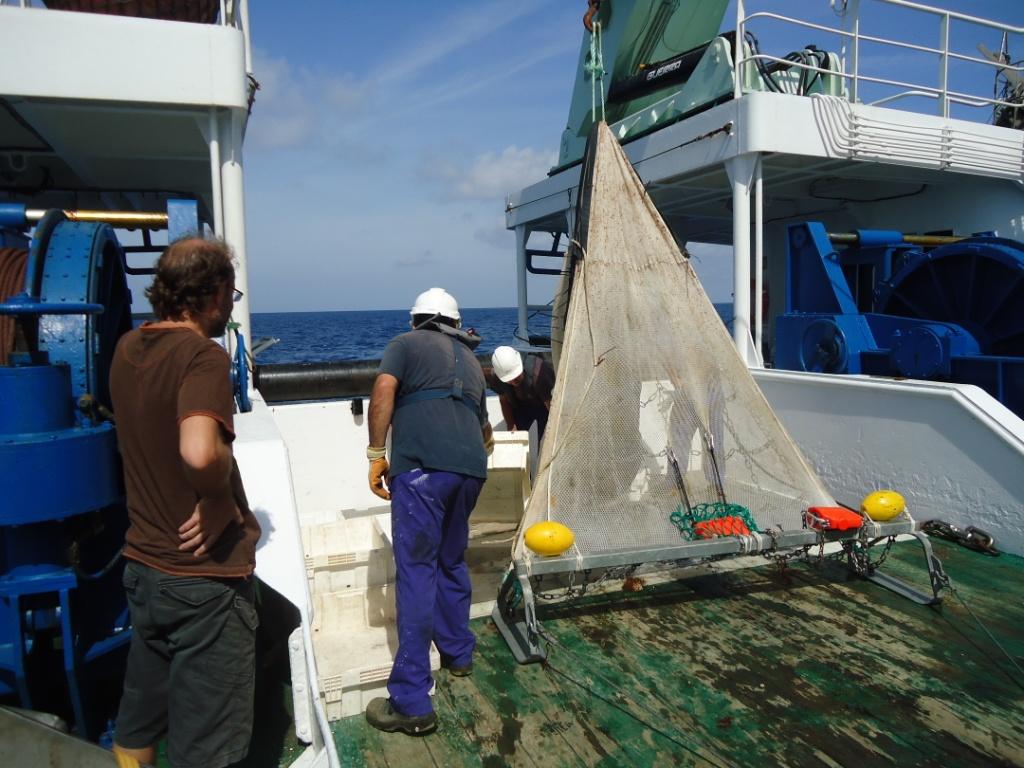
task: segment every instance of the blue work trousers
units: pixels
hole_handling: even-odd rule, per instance
[[[545,431],[549,415],[549,411],[543,403],[532,401],[527,401],[513,405],[513,415],[517,429],[528,430],[536,420],[538,428],[538,440],[542,439]]]
[[[422,716],[433,710],[429,694],[432,684],[429,655],[431,641],[437,646],[443,663],[450,666],[464,666],[470,664],[476,640],[469,627],[471,586],[468,568],[464,556],[468,541],[468,519],[482,488],[483,479],[450,472],[415,469],[393,477],[390,482],[393,549],[396,565],[396,602],[399,647],[388,683],[388,690],[394,709],[407,716]]]

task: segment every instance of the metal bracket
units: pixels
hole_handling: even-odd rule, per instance
[[[881,573],[875,570],[866,575],[867,579],[921,605],[938,605],[944,600],[940,592],[949,585],[949,580],[945,573],[940,560],[934,553],[927,535],[919,531],[914,531],[910,535],[914,536],[921,544],[924,550],[931,588],[931,596],[918,590],[903,580]]]
[[[528,577],[513,567],[506,574],[499,592],[491,617],[520,665],[544,661],[547,653],[540,643],[540,628],[536,616],[535,603],[531,585]],[[513,592],[517,584],[521,587],[524,619],[517,621]]]
[[[292,683],[293,711],[296,737],[302,742],[307,744],[313,742],[314,722],[314,710],[307,668],[307,663],[303,641],[302,626],[298,626],[290,635],[288,640],[289,662]]]

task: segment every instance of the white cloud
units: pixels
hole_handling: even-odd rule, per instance
[[[349,112],[361,110],[367,103],[367,88],[365,84],[358,81],[350,75],[345,75],[340,77],[329,78],[319,84],[324,100],[333,107]]]
[[[557,153],[553,151],[539,151],[529,147],[521,149],[513,145],[499,152],[486,152],[464,167],[450,160],[431,160],[421,166],[420,177],[444,186],[450,198],[465,200],[493,200],[543,179],[556,161]]]
[[[422,41],[419,45],[404,50],[392,57],[392,63],[379,70],[373,78],[379,82],[402,80],[423,72],[431,65],[458,50],[469,46],[490,35],[514,21],[539,9],[543,4],[540,0],[520,1],[513,3],[498,0],[484,4],[475,3],[467,10],[452,16],[441,18],[435,13],[426,13],[427,17],[436,19],[435,24],[423,25],[423,14],[417,14],[417,19],[409,27],[418,31],[417,38]],[[434,10],[442,8],[444,4],[425,4],[422,8]]]
[[[428,41],[409,47],[398,45],[382,54],[385,66],[371,69],[364,78],[345,72],[307,68],[257,48],[254,52],[254,70],[259,83],[249,137],[250,147],[271,149],[303,147],[314,141],[337,147],[339,143],[354,142],[360,145],[355,155],[376,144],[382,130],[390,133],[389,125],[405,123],[409,115],[439,114],[444,105],[461,102],[472,95],[491,92],[505,82],[575,47],[573,36],[549,34],[522,47],[513,57],[497,62],[486,58],[470,69],[444,67],[436,63],[463,49],[486,44],[481,41],[518,19],[543,8],[542,0],[514,4],[492,3],[437,20],[432,35],[422,31],[417,38]]]
[[[518,190],[545,177],[547,172],[557,160],[557,153],[553,151],[538,151],[531,148],[520,149],[510,145],[499,154],[489,153],[479,156],[456,186],[458,195],[469,198],[485,198],[499,196]]]
[[[301,146],[322,135],[327,128],[341,123],[343,117],[349,119],[367,106],[368,96],[367,87],[348,74],[336,75],[294,66],[285,57],[274,57],[256,49],[254,69],[260,85],[255,102],[248,141],[255,147],[276,148]]]
[[[428,249],[415,253],[409,253],[403,254],[394,259],[394,264],[396,267],[409,268],[435,266],[439,263],[432,250]]]
[[[286,59],[265,56],[257,50],[255,54],[255,69],[260,84],[253,110],[254,116],[250,123],[248,140],[252,145],[271,148],[298,145],[309,139],[316,125],[316,113],[301,84],[301,78]]]
[[[454,77],[434,83],[431,87],[414,92],[411,96],[414,100],[402,108],[411,112],[426,108],[435,108],[439,105],[462,99],[472,94],[492,89],[501,81],[508,81],[521,73],[549,59],[562,55],[569,50],[573,50],[577,47],[575,41],[563,36],[553,43],[542,46],[532,46],[524,51],[526,55],[515,63],[505,62],[500,66],[488,70],[478,69],[468,72],[456,73]]]
[[[480,226],[473,231],[473,236],[476,240],[498,249],[504,249],[509,250],[514,249],[515,243],[515,239],[513,233],[506,229],[504,217],[495,217],[489,226]]]

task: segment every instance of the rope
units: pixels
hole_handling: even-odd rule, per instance
[[[591,75],[592,123],[598,123],[597,106],[597,94],[600,93],[600,121],[605,122],[605,98],[603,81],[605,73],[603,62],[602,27],[600,21],[593,21],[593,31],[591,35],[589,60],[585,65],[585,71]]]
[[[0,302],[6,301],[24,289],[25,275],[27,263],[28,251],[23,249],[7,248],[0,248]],[[15,328],[15,318],[11,316],[0,316],[0,365],[8,365],[9,357],[14,348]]]
[[[997,648],[1016,670],[1020,676],[1020,678],[1010,677],[1020,688],[1024,689],[1024,671],[1014,658],[1005,649],[981,620],[973,611],[967,602],[960,594],[947,577],[947,587],[954,595],[969,614]]]
[[[553,665],[548,658],[543,664],[544,668],[562,677],[627,715],[644,727],[670,741],[691,754],[715,766],[726,766],[699,748],[686,743],[682,736],[659,727],[650,721],[640,716],[625,705],[597,691],[594,686]],[[570,646],[562,644],[541,627],[540,635],[551,645],[579,657],[580,662],[579,669],[586,669],[591,676],[601,682],[612,691],[619,687],[595,671],[589,660]],[[656,721],[659,719],[664,720],[664,716],[646,706],[634,697],[633,700],[646,716]]]

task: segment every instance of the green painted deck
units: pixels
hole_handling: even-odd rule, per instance
[[[457,678],[438,673],[435,700],[440,726],[434,734],[419,738],[376,732],[359,716],[333,724],[342,764],[360,766],[616,766],[717,765],[721,766],[812,765],[836,766],[903,765],[987,766],[1024,764],[1024,681],[953,594],[938,609],[918,606],[876,585],[850,576],[843,566],[791,566],[784,576],[771,564],[649,588],[640,593],[595,596],[568,606],[540,606],[542,624],[561,646],[549,647],[549,664],[518,666],[490,620],[474,622],[479,641],[473,677]],[[1008,556],[994,558],[937,541],[934,546],[959,593],[1018,664],[1024,665],[1024,559]],[[883,571],[922,585],[928,581],[919,544],[896,544]]]

